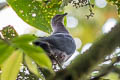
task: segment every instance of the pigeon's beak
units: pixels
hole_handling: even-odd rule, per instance
[[[65,16],[69,13],[63,13],[65,14],[61,14],[61,15],[57,17],[56,21],[62,21],[64,17]]]
[[[67,15],[69,13],[65,13],[62,15],[63,17]]]
[[[62,14],[59,18],[63,19],[64,17],[65,16],[69,13],[65,13],[63,14]]]

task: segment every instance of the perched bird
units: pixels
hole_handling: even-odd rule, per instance
[[[74,52],[76,48],[75,42],[71,35],[69,34],[68,30],[67,30],[62,22],[65,15],[66,17],[67,13],[59,15],[57,15],[53,17],[51,22],[52,26],[51,24],[53,31],[53,32],[50,36],[46,37],[40,37],[32,43],[34,44],[41,47],[41,49],[42,47],[44,51],[45,50],[48,55],[53,63],[53,64],[57,63],[56,61],[57,60],[60,64],[62,64],[71,57],[71,56]],[[55,59],[56,57],[56,60]]]

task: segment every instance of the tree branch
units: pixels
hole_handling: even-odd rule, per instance
[[[100,80],[100,78],[108,74],[108,73],[113,71],[114,72],[118,69],[113,65],[116,63],[120,61],[120,56],[113,58],[111,63],[101,67],[100,71],[98,75],[90,79],[91,80]]]
[[[120,46],[120,23],[119,23],[107,34],[106,34],[103,36],[93,44],[91,48],[82,55],[79,55],[68,68],[65,69],[58,72],[57,72],[55,76],[50,78],[49,80],[87,80],[85,79],[87,75],[88,74],[95,68],[93,67],[99,64],[97,63],[100,63],[106,56],[111,54],[116,48],[116,47]]]
[[[1,10],[7,6],[9,5],[5,2],[1,3],[0,4],[0,10]]]

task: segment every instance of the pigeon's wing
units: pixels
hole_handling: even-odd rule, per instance
[[[76,48],[75,43],[73,39],[70,35],[60,34],[57,34],[49,36],[46,40],[48,43],[52,45],[57,49],[67,53],[67,54],[71,54],[74,53],[74,52]]]
[[[48,40],[47,38],[49,37],[40,37],[32,43],[35,44],[33,45],[40,46],[42,49],[43,47],[43,51],[44,50],[48,53],[50,53],[50,49],[53,48],[53,45],[48,43],[47,39]]]

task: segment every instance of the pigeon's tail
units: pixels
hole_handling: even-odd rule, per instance
[[[48,43],[44,41],[37,40],[33,42],[34,45],[39,46],[47,53],[50,53],[49,46],[49,44]]]

